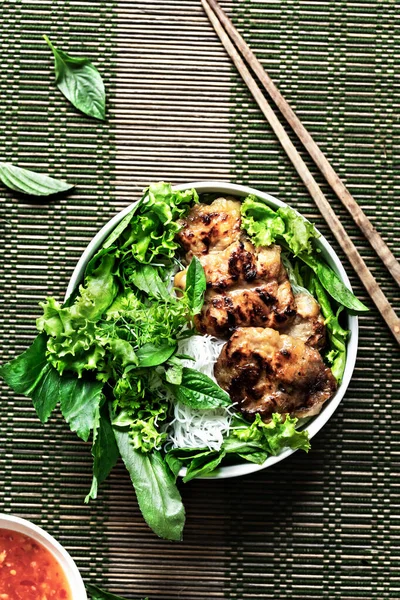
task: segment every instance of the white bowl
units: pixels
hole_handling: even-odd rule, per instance
[[[351,333],[347,346],[347,360],[342,382],[333,398],[325,404],[320,414],[313,418],[307,425],[310,439],[315,436],[330,418],[340,403],[349,385],[356,361],[358,342],[358,317],[349,314],[347,326]],[[288,205],[268,194],[246,186],[220,182],[196,182],[178,185],[174,189],[182,191],[195,188],[199,194],[206,193],[214,193],[242,197],[253,194],[273,208],[284,207]],[[89,244],[79,260],[70,280],[66,294],[66,299],[83,279],[85,269],[88,262],[111,232],[136,203],[133,203],[115,216],[102,228]],[[271,466],[286,458],[296,451],[289,449],[276,456],[268,458],[261,466],[251,463],[245,463],[221,467],[212,478],[227,478],[245,475]],[[322,255],[331,268],[335,271],[347,287],[351,289],[350,281],[336,253],[326,239],[321,235],[316,241],[316,245],[321,251]],[[179,475],[184,475],[185,471],[183,469]]]
[[[0,513],[0,529],[5,529],[23,534],[28,536],[46,548],[54,557],[60,565],[64,573],[72,594],[72,600],[87,600],[87,596],[82,578],[76,565],[71,557],[68,553],[52,536],[42,529],[27,520],[7,514]]]

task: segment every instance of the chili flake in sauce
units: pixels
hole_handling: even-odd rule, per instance
[[[72,600],[70,589],[60,565],[51,553],[39,543],[24,534],[5,529],[0,529],[0,600]]]

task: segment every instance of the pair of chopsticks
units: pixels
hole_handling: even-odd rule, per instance
[[[216,0],[201,0],[204,9],[214,29],[264,115],[268,121],[331,230],[397,341],[400,345],[400,321],[374,277],[370,271],[317,183],[272,109],[244,61],[244,59],[256,75],[288,123],[299,138],[330,185],[349,212],[398,284],[400,286],[400,264],[332,167],[323,153],[279,91],[254,54]]]

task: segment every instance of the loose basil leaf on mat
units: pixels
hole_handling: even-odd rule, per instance
[[[104,405],[102,409],[97,409],[95,424],[93,430],[93,442],[92,446],[93,466],[93,478],[91,488],[85,499],[86,504],[91,499],[96,499],[99,485],[106,479],[119,458],[119,452],[113,429],[110,422],[106,407]]]
[[[194,256],[187,270],[186,281],[186,291],[190,308],[193,315],[199,314],[202,308],[204,300],[204,295],[206,288],[206,279],[204,270],[198,258]]]
[[[146,343],[141,347],[137,350],[136,354],[139,361],[139,367],[151,367],[159,365],[163,363],[169,359],[172,355],[176,349],[176,345],[171,345],[157,346],[151,343]]]
[[[82,57],[73,57],[62,51],[55,48],[47,36],[43,36],[49,46],[54,54],[55,62],[56,84],[65,97],[79,110],[87,115],[101,120],[105,120],[105,91],[103,81],[101,76],[97,69],[88,58]]]
[[[213,381],[209,377],[194,369],[184,367],[182,373],[182,380],[180,386],[171,385],[170,388],[177,400],[193,408],[204,409],[213,409],[224,406],[229,406],[231,402],[229,395],[224,391]]]
[[[115,436],[120,454],[127,469],[136,492],[138,503],[144,518],[150,527],[159,537],[171,540],[178,541],[182,539],[182,533],[185,521],[185,513],[180,494],[175,482],[174,476],[158,451],[146,454],[133,448],[128,429],[121,429],[114,427]]]
[[[9,188],[20,193],[27,195],[44,197],[67,191],[75,186],[62,180],[55,179],[46,175],[9,164],[11,163],[0,162],[0,180]]]
[[[111,593],[101,589],[94,585],[86,584],[86,588],[88,592],[89,592],[91,596],[91,600],[127,600],[120,596]],[[142,600],[149,600],[146,598]]]

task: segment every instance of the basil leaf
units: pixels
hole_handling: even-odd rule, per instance
[[[114,428],[115,436],[121,456],[129,473],[136,492],[138,503],[144,518],[153,531],[160,537],[171,540],[181,541],[185,518],[185,513],[180,494],[176,486],[175,479],[167,464],[163,460],[160,453],[156,451],[145,454],[133,448],[129,434],[129,430]]]
[[[62,180],[55,179],[46,175],[12,165],[13,164],[0,162],[0,179],[7,187],[20,193],[32,196],[49,196],[72,189],[75,186]]]
[[[156,267],[154,267],[148,264],[140,264],[138,263],[133,272],[130,279],[138,289],[153,297],[169,300],[171,299],[171,295],[161,278]]]
[[[146,343],[141,347],[137,350],[136,355],[139,360],[139,367],[151,367],[159,365],[163,363],[169,359],[172,355],[176,349],[176,345],[171,345],[157,346],[151,343]]]
[[[209,475],[214,472],[221,462],[225,456],[225,451],[216,452],[211,451],[203,456],[200,456],[193,459],[188,468],[186,474],[183,479],[183,482],[186,483],[193,479],[197,477]]]
[[[168,466],[175,477],[175,479],[176,479],[182,466],[183,466],[183,463],[180,459],[170,452],[168,452],[165,456],[165,460]]]
[[[100,74],[96,68],[88,58],[71,56],[64,52],[55,48],[47,36],[43,36],[49,46],[54,54],[55,62],[56,84],[65,97],[79,110],[87,115],[101,120],[105,120],[105,91],[103,81]]]
[[[267,459],[270,455],[268,452],[264,451],[255,451],[257,452],[245,453],[237,453],[237,456],[241,458],[246,461],[258,464],[263,464]]]
[[[204,409],[212,409],[230,405],[231,401],[229,395],[223,390],[207,376],[194,369],[184,367],[182,374],[182,381],[180,386],[171,385],[170,387],[176,399],[184,404],[193,408]]]
[[[125,598],[116,595],[101,589],[94,585],[86,584],[86,589],[90,594],[92,600],[126,600]],[[147,598],[143,600],[148,600]]]
[[[355,311],[360,312],[368,311],[369,309],[346,287],[335,273],[326,265],[321,262],[318,262],[316,273],[322,285],[335,300],[344,306]]]
[[[309,266],[314,271],[322,285],[329,294],[333,298],[340,304],[349,309],[359,312],[364,312],[369,310],[344,284],[332,269],[328,265],[318,258],[301,253],[298,257]]]
[[[97,499],[98,486],[107,478],[110,472],[115,465],[119,457],[119,452],[114,433],[105,406],[100,411],[99,407],[96,412],[95,423],[93,430],[93,442],[92,446],[93,466],[93,478],[91,488],[85,499],[86,504],[91,499]]]
[[[42,376],[36,388],[31,392],[30,396],[37,414],[41,422],[45,424],[59,401],[59,392],[62,381],[61,377],[57,370],[51,365],[48,363],[42,372]]]
[[[39,334],[30,347],[12,361],[4,365],[0,369],[0,375],[15,392],[32,398],[35,408],[40,420],[45,423],[57,404],[59,397],[58,393],[59,387],[60,376],[57,372],[51,365],[47,363],[46,353],[47,347],[47,336],[44,334]]]
[[[65,419],[70,426],[72,432],[76,432],[79,437],[85,441],[88,440],[91,430],[95,427],[102,394],[101,393],[104,383],[94,380],[88,380],[80,379],[72,374],[63,374],[59,390],[61,411]]]
[[[206,279],[204,270],[198,258],[194,256],[188,268],[186,278],[186,285],[185,289],[187,296],[189,307],[193,315],[200,313],[203,305],[206,286]]]

